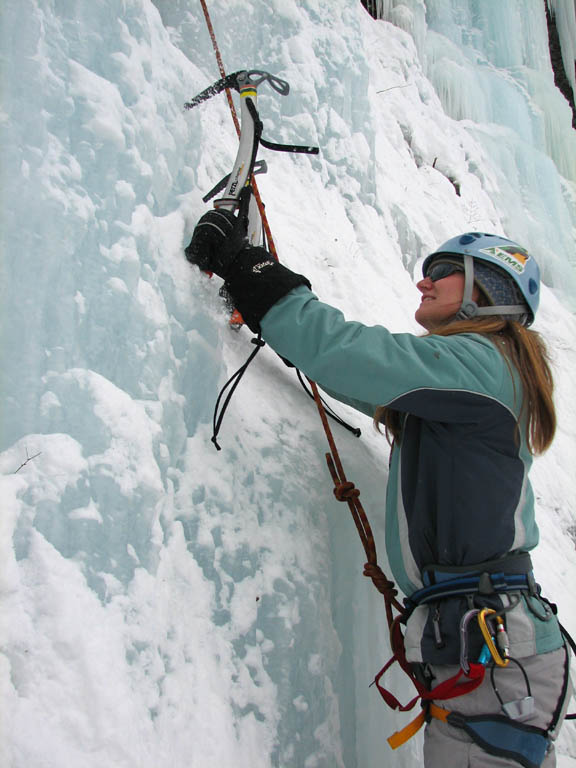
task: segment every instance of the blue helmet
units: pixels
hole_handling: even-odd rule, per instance
[[[455,237],[446,242],[425,259],[422,270],[425,277],[432,263],[439,261],[455,261],[464,265],[465,283],[462,305],[457,315],[458,319],[469,319],[477,316],[496,315],[509,315],[526,326],[531,325],[538,307],[540,292],[540,273],[536,261],[517,243],[500,236],[483,233],[472,232]],[[488,298],[490,306],[480,307],[472,300],[474,281]]]

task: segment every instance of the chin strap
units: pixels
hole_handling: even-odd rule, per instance
[[[473,257],[468,254],[464,254],[464,265],[465,281],[462,304],[456,316],[457,320],[471,319],[480,316],[492,316],[499,315],[518,316],[519,321],[522,322],[522,318],[526,316],[526,307],[520,304],[514,305],[503,305],[499,306],[495,305],[479,307],[472,297],[474,285],[474,270]]]

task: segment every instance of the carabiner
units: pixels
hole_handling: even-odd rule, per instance
[[[479,614],[479,609],[471,609],[464,614],[460,622],[460,665],[465,674],[468,674],[470,670],[470,665],[468,659],[468,626],[471,619]]]
[[[493,615],[498,624],[499,631],[505,633],[502,617],[498,616],[496,610],[489,608],[484,608],[479,611],[478,620],[479,626],[490,654],[496,665],[503,667],[507,666],[509,662],[509,658],[502,658],[495,644],[490,630],[487,624],[487,616]],[[507,650],[505,645],[502,652],[507,656]]]

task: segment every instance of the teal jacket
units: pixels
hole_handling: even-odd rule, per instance
[[[479,334],[461,334],[445,337],[390,333],[386,328],[347,321],[339,310],[320,302],[308,288],[300,286],[276,303],[261,320],[262,337],[275,351],[295,365],[331,395],[372,417],[377,406],[386,405],[403,414],[402,434],[392,450],[386,500],[386,550],[395,581],[407,597],[423,586],[422,570],[431,564],[450,567],[477,564],[534,548],[538,541],[533,494],[528,475],[532,460],[525,441],[525,424],[521,416],[523,386],[493,342]],[[435,626],[428,606],[418,607],[409,621],[406,639],[409,660],[442,663],[457,663],[459,617],[469,606],[458,598],[436,607]],[[540,600],[518,593],[519,605],[506,616],[512,646],[511,655],[526,656],[560,647],[562,642],[558,626]],[[505,607],[512,598],[502,594],[493,607]],[[472,649],[482,641],[479,635],[472,643]]]

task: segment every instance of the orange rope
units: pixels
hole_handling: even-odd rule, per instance
[[[221,77],[225,78],[226,74],[221,56],[216,39],[215,34],[208,9],[205,0],[200,0],[216,57]],[[240,125],[232,98],[230,89],[226,87],[225,91],[236,129],[238,135],[240,135]]]
[[[339,501],[347,502],[366,554],[367,562],[364,567],[364,575],[372,579],[374,585],[384,597],[388,625],[392,626],[394,620],[392,608],[396,608],[399,612],[403,612],[403,607],[396,598],[397,592],[394,582],[390,581],[385,575],[378,564],[375,544],[373,534],[367,516],[359,499],[360,491],[346,477],[324,407],[320,397],[316,383],[308,378],[330,448],[330,453],[326,454],[327,464],[334,483],[334,494]]]

